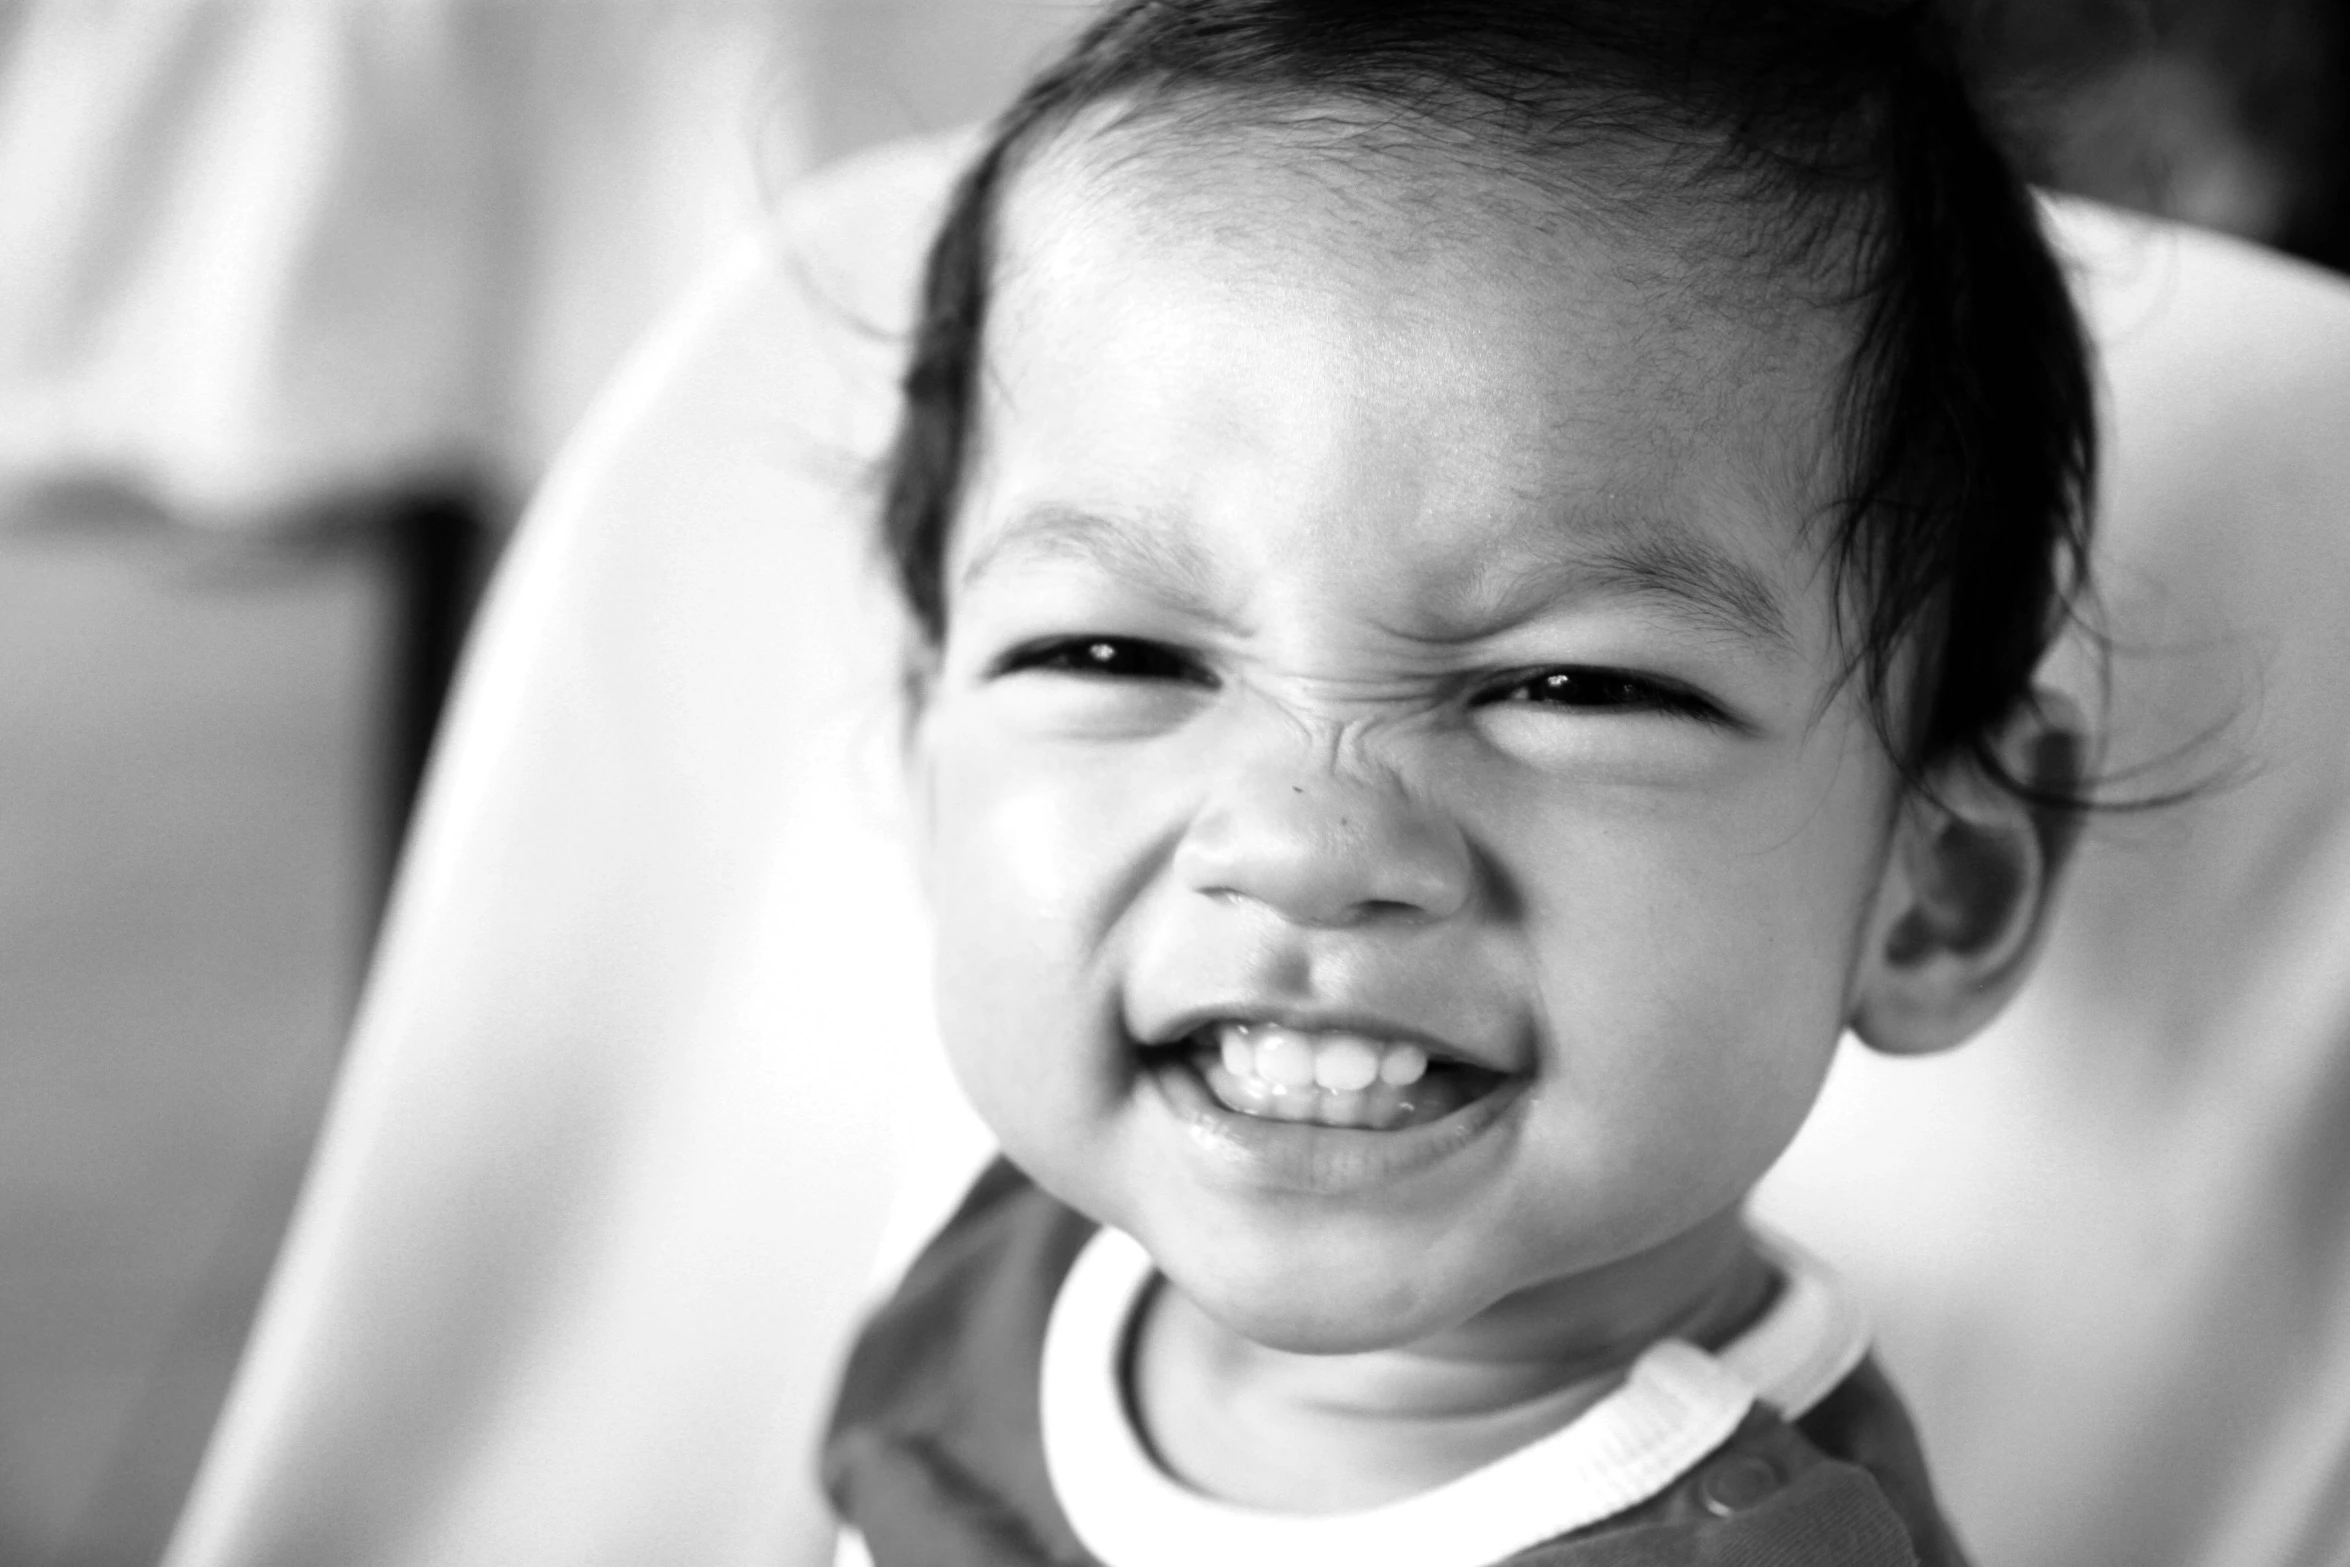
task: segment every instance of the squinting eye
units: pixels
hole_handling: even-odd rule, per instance
[[[1727,720],[1718,706],[1683,688],[1624,671],[1601,668],[1565,667],[1544,670],[1488,692],[1484,702],[1515,703],[1582,710],[1621,710],[1655,712],[1719,723]]]
[[[995,665],[995,673],[1006,674],[1028,671],[1129,679],[1177,681],[1194,684],[1214,684],[1213,676],[1191,655],[1164,644],[1143,639],[1113,636],[1078,636],[1027,643],[1005,654]]]

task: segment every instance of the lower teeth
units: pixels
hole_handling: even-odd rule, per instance
[[[1390,1130],[1435,1120],[1457,1108],[1470,1096],[1451,1073],[1431,1073],[1405,1088],[1379,1081],[1362,1090],[1335,1092],[1317,1087],[1290,1088],[1270,1083],[1261,1078],[1235,1074],[1213,1055],[1202,1055],[1195,1063],[1214,1097],[1229,1110],[1254,1117],[1351,1128]]]

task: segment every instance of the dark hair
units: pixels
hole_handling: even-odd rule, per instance
[[[1469,132],[1515,167],[1576,146],[1653,144],[1660,179],[1747,224],[1755,256],[1839,280],[1831,301],[1852,311],[1859,330],[1838,405],[1844,480],[1825,541],[1845,647],[1891,752],[1914,780],[1935,763],[1971,752],[1995,778],[2030,796],[1989,749],[2085,586],[2096,433],[2082,331],[2032,201],[1972,104],[1946,24],[1929,4],[1822,0],[1121,0],[1032,82],[1005,114],[953,193],[923,280],[900,425],[885,469],[884,534],[904,594],[926,636],[945,631],[943,557],[968,457],[998,205],[1021,160],[1082,110],[1111,104],[1139,116],[1179,105],[1241,124],[1303,102],[1355,101],[1396,120]],[[1894,688],[1914,649],[1914,679]]]

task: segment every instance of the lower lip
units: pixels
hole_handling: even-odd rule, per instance
[[[1263,1189],[1318,1196],[1341,1196],[1383,1188],[1431,1169],[1480,1144],[1519,1101],[1524,1079],[1512,1077],[1447,1115],[1424,1124],[1386,1131],[1331,1127],[1250,1116],[1230,1110],[1214,1098],[1191,1065],[1173,1061],[1147,1073],[1149,1083],[1197,1146],[1240,1183]]]

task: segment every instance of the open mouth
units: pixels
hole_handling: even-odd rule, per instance
[[[1490,1093],[1504,1081],[1503,1074],[1435,1053],[1419,1044],[1346,1031],[1297,1029],[1266,1022],[1220,1021],[1151,1052],[1165,1069],[1193,1071],[1218,1103],[1233,1113],[1262,1119],[1377,1131],[1395,1131],[1433,1122]]]

